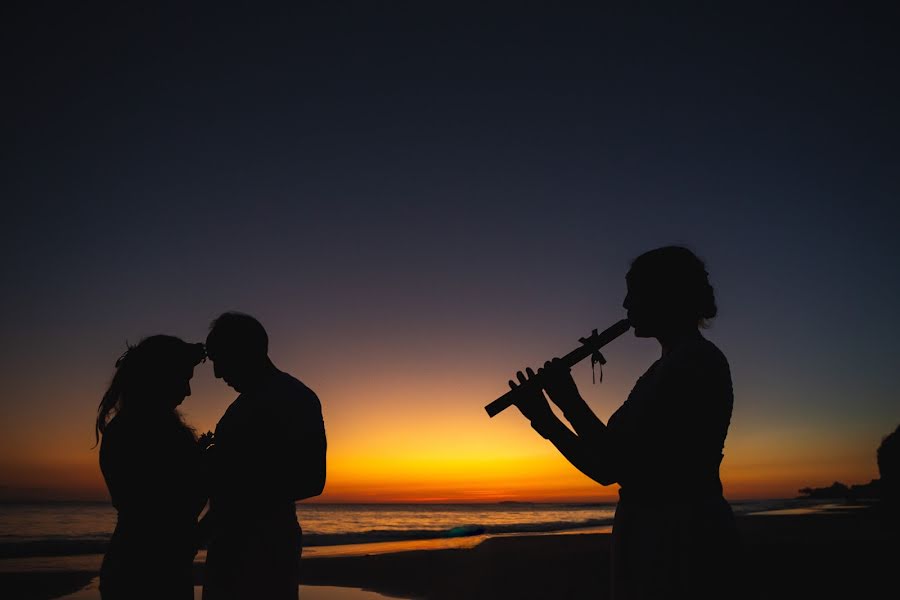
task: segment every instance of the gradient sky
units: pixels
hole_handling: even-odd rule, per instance
[[[578,338],[623,318],[624,276],[633,257],[660,244],[686,244],[707,261],[721,313],[707,333],[731,361],[736,402],[722,470],[729,498],[793,496],[800,487],[876,478],[875,449],[900,420],[897,299],[900,292],[900,180],[897,13],[844,8],[715,9],[625,14],[621,8],[549,12],[534,5],[514,11],[343,3],[340,7],[277,13],[246,10],[102,12],[75,6],[20,16],[8,40],[3,192],[0,498],[105,498],[92,438],[94,410],[126,341],[161,332],[202,341],[210,320],[226,309],[257,315],[270,332],[272,360],[315,389],[322,401],[329,443],[329,480],[322,501],[610,500],[616,495],[578,473],[512,409],[490,420],[481,407],[502,393],[514,371],[572,350]],[[626,336],[609,345],[603,385],[591,386],[589,364],[574,369],[584,395],[604,421],[621,403],[636,379],[659,354],[655,342]],[[183,413],[200,432],[211,428],[236,394],[200,365]]]

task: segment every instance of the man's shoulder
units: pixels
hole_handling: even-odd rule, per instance
[[[299,401],[308,404],[313,404],[318,407],[320,403],[319,399],[315,392],[298,379],[286,372],[279,371],[271,390],[276,397],[293,402]]]

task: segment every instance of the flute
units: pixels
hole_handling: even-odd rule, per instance
[[[582,345],[560,359],[562,364],[569,368],[596,352],[601,348],[625,333],[630,329],[631,325],[628,319],[623,319],[598,334],[595,329],[591,336],[581,339]],[[529,380],[515,389],[509,391],[484,407],[487,413],[491,418],[515,403],[517,392],[526,388],[530,390],[535,386],[541,387],[541,376],[536,374]]]

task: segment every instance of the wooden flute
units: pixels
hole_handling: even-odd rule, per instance
[[[628,331],[631,326],[628,319],[622,319],[605,330],[599,333],[594,332],[591,336],[580,340],[583,344],[560,359],[562,364],[569,368],[589,356]],[[537,374],[526,383],[519,386],[515,389],[509,391],[486,406],[485,410],[489,416],[493,417],[515,403],[518,392],[524,389],[532,390],[535,386],[541,387],[541,376]]]

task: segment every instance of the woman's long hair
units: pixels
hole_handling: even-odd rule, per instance
[[[118,414],[143,408],[154,409],[148,404],[161,402],[154,392],[159,389],[160,383],[169,381],[180,371],[194,366],[206,359],[203,344],[193,344],[185,342],[179,338],[167,335],[155,335],[143,339],[136,345],[128,347],[126,351],[115,363],[116,370],[109,386],[99,403],[95,425],[95,438],[97,443],[112,418]],[[175,409],[171,409],[173,415],[180,420],[180,416]]]

